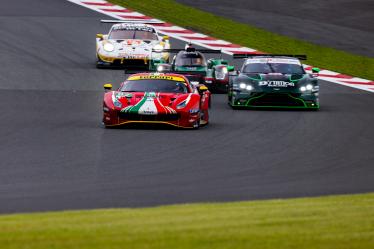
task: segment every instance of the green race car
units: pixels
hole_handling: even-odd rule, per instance
[[[162,51],[165,52],[176,53],[171,64],[160,63],[156,64],[157,72],[171,72],[185,75],[193,85],[204,84],[211,90],[214,91],[226,92],[229,82],[229,72],[234,71],[234,66],[229,66],[227,60],[220,58],[213,58],[206,60],[204,53],[215,54],[221,54],[221,50],[196,49],[190,44],[188,44],[185,49],[167,49]]]
[[[273,55],[267,54],[260,55],[234,55],[234,58],[245,58],[242,68],[238,71],[236,76],[231,77],[228,92],[228,104],[233,108],[284,108],[307,109],[319,110],[319,88],[318,81],[316,77],[319,70],[318,68],[313,68],[313,74],[306,73],[300,61],[306,59],[306,55]]]

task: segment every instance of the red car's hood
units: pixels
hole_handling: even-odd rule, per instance
[[[111,96],[112,102],[116,109],[120,110],[122,112],[146,115],[167,114],[172,114],[177,112],[177,109],[184,109],[182,108],[177,108],[177,104],[178,105],[185,101],[186,103],[185,107],[187,107],[187,103],[190,107],[192,102],[196,101],[196,97],[195,94],[189,93],[185,94],[165,93],[143,92],[112,92]]]

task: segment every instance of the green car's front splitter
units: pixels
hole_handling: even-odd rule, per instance
[[[296,106],[263,106],[245,105],[236,105],[229,104],[231,107],[239,109],[292,109],[309,110],[319,110],[319,105],[313,106],[314,107]]]
[[[258,96],[247,98],[241,98],[237,100],[234,99],[229,102],[229,105],[234,108],[253,109],[301,109],[318,110],[320,107],[318,101],[314,100],[305,100],[301,98],[295,97],[290,94],[285,95],[294,102],[287,104],[288,103],[276,104],[277,103],[272,104],[272,103],[268,101],[265,103],[257,100],[260,100],[267,95],[265,93]]]

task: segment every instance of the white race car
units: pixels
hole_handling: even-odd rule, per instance
[[[97,34],[96,41],[97,68],[101,68],[110,66],[139,67],[154,70],[155,64],[168,62],[170,54],[166,52],[162,54],[162,50],[170,48],[169,38],[166,36],[160,36],[155,28],[147,23],[155,23],[153,22],[141,23],[134,21],[106,20],[102,20],[103,23],[114,23],[108,34]]]

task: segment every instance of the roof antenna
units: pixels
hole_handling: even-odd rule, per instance
[[[187,50],[187,49],[192,47],[192,45],[191,41],[189,42],[185,45],[185,50]]]

